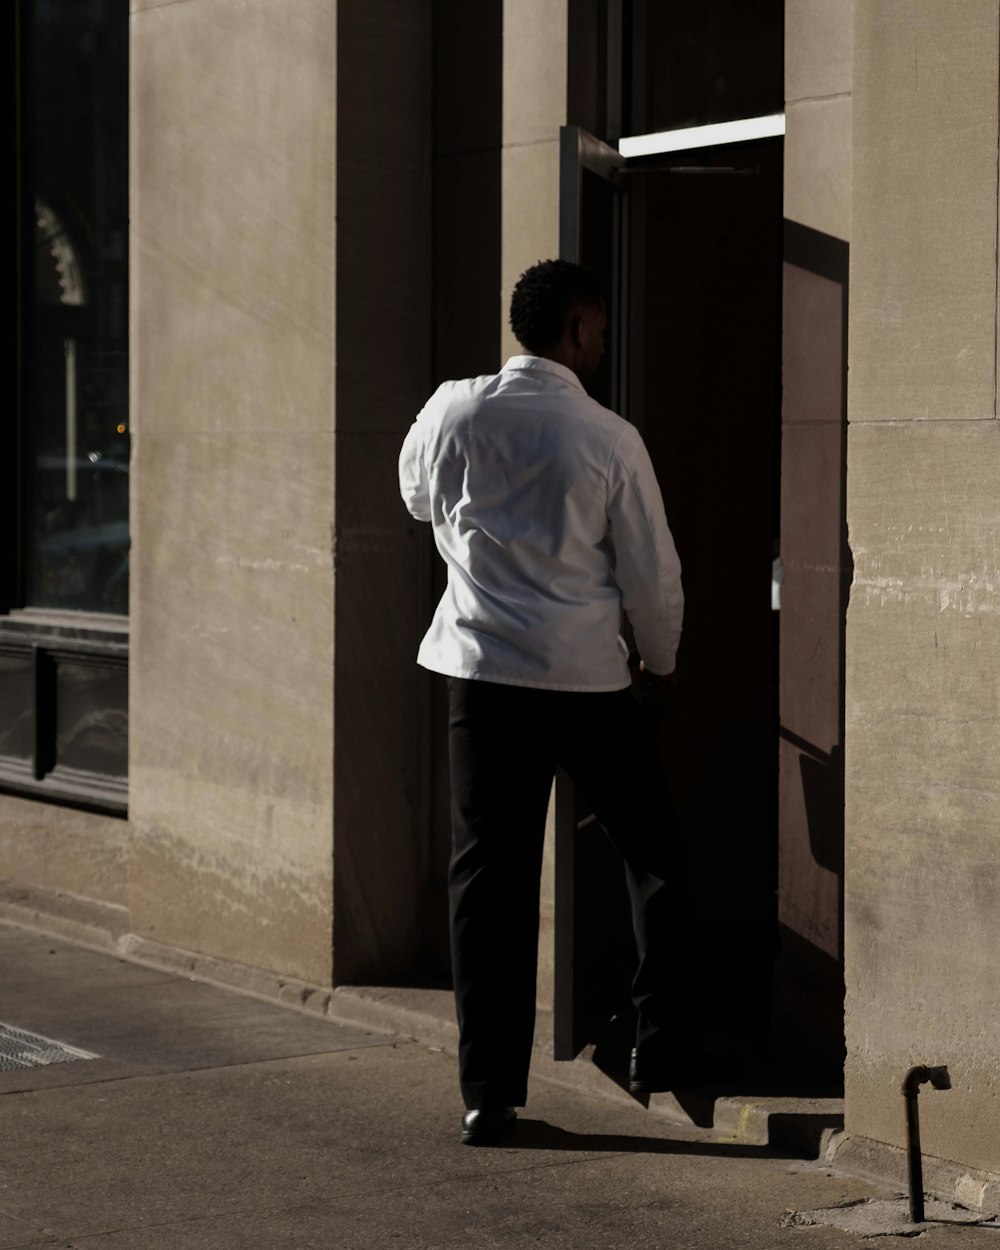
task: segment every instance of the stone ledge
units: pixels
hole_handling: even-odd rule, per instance
[[[817,1158],[822,1152],[832,1134],[843,1130],[844,1106],[841,1098],[781,1097],[744,1098],[727,1096],[716,1099],[713,1125],[716,1130],[752,1144],[779,1144],[802,1149]]]
[[[958,1163],[923,1154],[923,1173],[925,1193],[985,1215],[1000,1215],[1000,1175],[971,1169]],[[863,1137],[840,1133],[830,1139],[822,1156],[824,1162],[844,1171],[881,1182],[896,1184],[905,1192],[908,1184],[906,1154],[900,1148]]]
[[[129,929],[129,913],[126,907],[47,888],[22,884],[0,879],[0,919],[27,928],[50,934],[105,951],[114,951]]]

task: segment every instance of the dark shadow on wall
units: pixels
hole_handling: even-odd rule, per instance
[[[498,367],[500,348],[501,143],[502,133],[502,0],[435,0],[433,7],[433,147],[432,151],[433,243],[433,283],[432,365],[434,382],[492,372]],[[450,981],[447,887],[450,832],[446,689],[444,679],[421,671],[424,704],[421,718],[426,744],[428,822],[419,908],[419,948],[415,954],[415,973],[434,984]],[[428,625],[445,583],[445,566],[435,553],[428,526],[419,526],[420,539],[425,545],[424,579],[419,610],[421,632]]]
[[[783,230],[784,279],[781,543],[784,578],[781,590],[779,686],[779,955],[776,961],[772,1029],[777,1049],[811,1057],[815,1064],[833,1070],[843,1067],[844,708],[846,611],[853,571],[846,521],[848,311],[849,243],[787,220]]]
[[[790,731],[782,729],[781,739],[799,751],[798,765],[810,850],[818,865],[842,878],[844,867],[844,750],[838,742],[829,753],[823,752]]]

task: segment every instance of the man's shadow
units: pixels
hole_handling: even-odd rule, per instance
[[[795,1158],[794,1154],[771,1146],[746,1144],[738,1142],[696,1141],[624,1134],[578,1133],[560,1128],[545,1121],[525,1118],[516,1121],[502,1145],[509,1149],[551,1150],[608,1153],[638,1153],[735,1158]]]

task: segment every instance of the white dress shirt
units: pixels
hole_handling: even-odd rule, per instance
[[[622,607],[627,613],[646,668],[662,675],[673,671],[683,612],[680,566],[649,457],[636,428],[589,397],[573,371],[544,357],[513,356],[499,374],[443,383],[418,415],[403,444],[399,462],[400,492],[412,516],[432,523],[436,546],[448,569],[448,585],[418,652],[418,664],[445,675],[563,691],[615,691],[629,686],[630,678],[620,631]]]

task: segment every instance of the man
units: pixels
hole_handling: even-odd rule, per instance
[[[666,897],[672,850],[662,833],[663,811],[646,759],[643,726],[620,633],[623,609],[629,617],[642,663],[639,681],[645,698],[662,696],[674,669],[683,609],[680,568],[649,457],[636,429],[589,397],[584,388],[602,359],[607,320],[600,282],[590,272],[564,261],[544,261],[524,272],[513,291],[510,324],[525,354],[512,357],[497,375],[444,383],[419,414],[403,445],[399,466],[401,493],[412,516],[432,524],[438,550],[448,567],[448,585],[420,648],[418,663],[448,677],[453,840],[449,888],[461,1090],[466,1104],[461,1140],[471,1146],[499,1141],[525,1101],[534,1022],[540,873],[547,802],[557,765],[566,769],[625,858],[640,964],[632,989],[639,1017],[629,1085],[637,1093],[668,1087],[672,1041],[666,1007],[668,949],[678,914]]]

